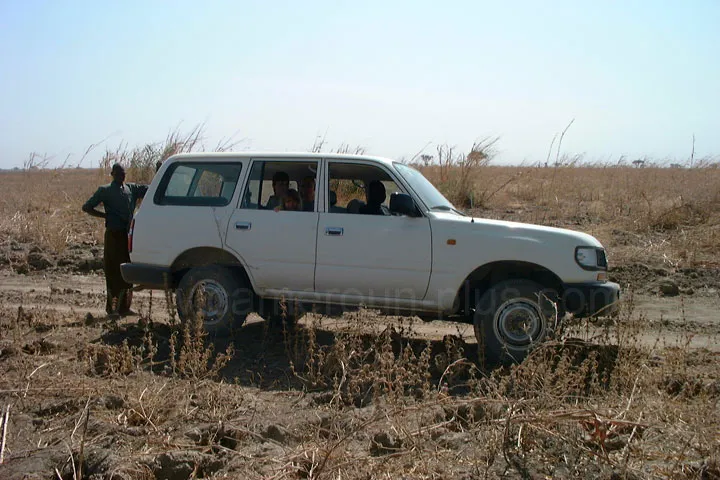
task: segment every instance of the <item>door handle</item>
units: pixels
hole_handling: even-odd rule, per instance
[[[251,228],[251,222],[236,222],[235,225],[236,230],[250,230]]]
[[[326,227],[325,234],[329,236],[342,236],[344,231],[343,228],[337,227]]]

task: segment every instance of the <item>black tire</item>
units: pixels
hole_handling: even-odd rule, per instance
[[[555,320],[556,311],[554,303],[558,293],[529,280],[508,280],[494,285],[481,296],[477,303],[473,318],[475,334],[479,345],[484,350],[485,360],[491,365],[505,365],[522,362],[533,348],[547,337]]]
[[[196,313],[202,310],[203,318],[203,325],[207,333],[214,335],[229,333],[231,329],[241,327],[251,309],[253,296],[250,287],[238,274],[227,268],[216,265],[209,265],[191,268],[181,279],[178,286],[176,298],[177,310],[181,321],[186,322],[193,318]],[[204,306],[199,305],[201,287],[205,293],[205,299]]]

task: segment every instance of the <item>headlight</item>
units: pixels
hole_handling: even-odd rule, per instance
[[[575,252],[575,260],[581,268],[588,270],[594,270],[607,271],[607,263],[605,250],[601,248],[589,247],[576,247]]]
[[[597,256],[596,249],[592,247],[576,247],[575,257],[576,261],[580,266],[593,269],[597,267]]]

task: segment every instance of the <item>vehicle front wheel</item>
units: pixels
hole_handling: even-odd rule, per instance
[[[475,334],[479,344],[484,350],[485,358],[488,363],[505,365],[513,363],[520,363],[534,346],[541,342],[547,337],[551,323],[554,324],[557,315],[555,302],[558,293],[529,280],[509,280],[494,285],[482,295],[477,303],[473,318]]]
[[[186,273],[179,282],[176,297],[177,310],[181,321],[186,322],[193,318],[197,314],[202,316],[205,331],[214,335],[227,333],[234,327],[240,327],[251,310],[252,293],[248,285],[233,271],[225,267],[213,265],[192,268]]]

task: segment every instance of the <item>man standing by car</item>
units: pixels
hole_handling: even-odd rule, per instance
[[[130,183],[125,183],[125,169],[119,164],[113,164],[111,171],[113,181],[109,184],[100,186],[88,201],[82,206],[82,210],[92,216],[105,219],[104,252],[104,267],[107,293],[106,310],[108,315],[118,314],[122,316],[134,314],[130,309],[132,298],[132,286],[125,282],[121,274],[120,265],[130,261],[128,246],[128,232],[135,209],[137,200],[144,198],[149,186]],[[95,209],[101,203],[103,204],[104,212]]]

